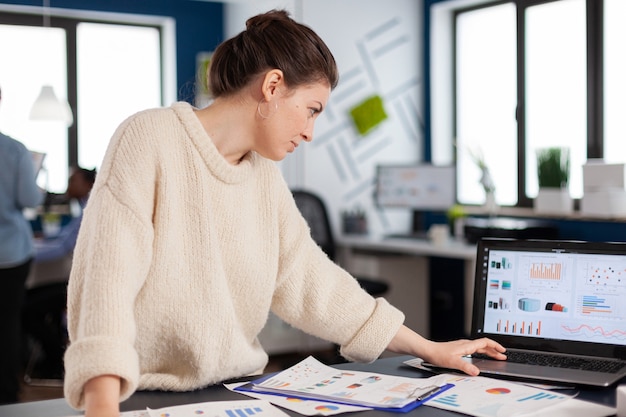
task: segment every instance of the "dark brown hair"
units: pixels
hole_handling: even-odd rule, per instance
[[[97,172],[95,168],[90,170],[85,168],[79,167],[78,166],[74,168],[74,172],[76,173],[80,173],[80,174],[86,182],[88,182],[92,186],[95,182]]]
[[[212,56],[208,77],[209,88],[213,97],[226,96],[239,91],[255,77],[265,71],[276,68],[283,72],[287,86],[291,88],[303,85],[326,81],[332,89],[338,84],[338,69],[333,56],[328,47],[316,33],[308,27],[292,20],[285,10],[273,10],[253,17],[246,21],[246,30],[219,45]]]

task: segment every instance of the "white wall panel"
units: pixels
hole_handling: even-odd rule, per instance
[[[372,198],[376,164],[411,163],[423,160],[423,83],[421,71],[422,44],[420,35],[422,2],[411,0],[391,0],[383,2],[372,0],[312,0],[304,2],[302,7],[303,21],[314,29],[327,43],[335,55],[340,71],[340,83],[331,96],[327,111],[317,122],[314,141],[304,148],[304,163],[300,164],[303,171],[295,185],[315,190],[324,196],[333,216],[333,226],[338,234],[341,227],[340,211],[361,208],[366,211],[370,232],[376,234],[391,232],[406,231],[410,228],[410,213],[406,210],[376,210]],[[388,119],[365,136],[358,135],[348,111],[370,95],[381,95]]]
[[[411,212],[399,209],[382,211],[375,208],[372,200],[374,175],[377,164],[412,163],[423,160],[423,99],[422,54],[422,2],[413,0],[264,0],[225,4],[225,36],[230,37],[243,30],[247,17],[275,8],[283,8],[289,11],[295,19],[311,27],[326,41],[336,58],[340,72],[340,82],[332,94],[327,109],[317,122],[313,142],[300,147],[280,164],[286,179],[291,187],[305,188],[318,192],[325,200],[332,215],[332,222],[336,235],[341,231],[340,211],[361,209],[366,211],[370,232],[376,234],[407,231],[410,227]],[[349,110],[371,95],[381,95],[388,119],[365,136],[359,136],[349,115]]]

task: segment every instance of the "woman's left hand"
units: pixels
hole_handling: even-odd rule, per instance
[[[426,347],[425,351],[421,356],[425,361],[444,368],[457,369],[473,376],[478,375],[480,371],[476,366],[465,360],[462,357],[476,353],[485,354],[496,359],[505,360],[507,356],[503,353],[507,350],[503,346],[491,339],[487,338],[479,338],[481,339],[470,340],[464,339],[447,342],[429,342],[430,346]]]
[[[479,374],[479,369],[474,365],[463,359],[464,356],[470,355],[476,353],[486,354],[498,360],[505,360],[507,356],[503,353],[507,350],[494,340],[487,338],[483,338],[472,340],[463,339],[446,342],[436,342],[426,339],[403,325],[389,345],[387,349],[393,352],[412,355],[420,358],[427,362],[440,367],[460,370],[470,375],[474,376]]]

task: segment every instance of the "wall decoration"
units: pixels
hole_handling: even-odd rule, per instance
[[[388,118],[383,105],[383,100],[379,95],[375,95],[368,98],[350,110],[350,114],[360,135],[364,136],[381,123]]]
[[[209,104],[211,99],[208,82],[208,71],[213,52],[199,52],[196,56],[196,74],[195,97],[195,101],[194,105],[199,108],[204,107]]]
[[[410,210],[380,209],[372,201],[377,164],[412,164],[424,159],[423,88],[420,27],[422,7],[414,0],[393,0],[393,4],[371,0],[344,0],[340,2],[329,0],[307,0],[303,9],[302,21],[314,29],[327,43],[336,58],[340,72],[339,83],[333,91],[322,115],[317,119],[312,142],[281,161],[281,168],[290,187],[311,189],[322,195],[332,216],[331,224],[337,236],[342,234],[342,220],[341,213],[362,210],[367,217],[368,234],[394,233],[408,230],[412,219]],[[373,97],[386,116],[373,119],[364,125],[364,135],[360,134],[350,111]],[[359,19],[354,19],[354,11],[359,9]]]

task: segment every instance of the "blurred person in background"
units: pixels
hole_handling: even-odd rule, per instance
[[[23,209],[36,207],[41,203],[44,195],[36,183],[36,174],[31,153],[22,143],[0,132],[0,206],[0,332],[3,342],[0,349],[0,404],[14,403],[18,401],[19,387],[19,376],[21,360],[21,316],[25,290],[25,282],[29,273],[34,253],[33,234],[31,226],[23,213]],[[0,89],[0,102],[2,97]]]
[[[67,282],[69,278],[69,270],[58,265],[65,266],[66,259],[71,259],[82,220],[82,214],[96,178],[96,170],[77,167],[72,170],[65,193],[56,199],[63,198],[64,204],[78,205],[77,210],[70,210],[73,214],[71,220],[61,227],[57,235],[50,238],[40,238],[35,240],[34,271],[27,284],[28,288],[23,309],[23,328],[26,335],[32,341],[38,343],[43,355],[38,355],[36,362],[32,364],[35,377],[42,377],[46,379],[63,379],[63,356],[67,340],[64,320],[67,296]],[[46,275],[46,280],[42,279],[42,275]]]
[[[34,262],[38,263],[51,261],[62,257],[72,253],[77,240],[78,232],[82,219],[82,212],[85,207],[96,177],[96,169],[90,170],[79,167],[73,169],[68,181],[67,191],[64,195],[67,203],[71,205],[73,201],[77,202],[81,208],[78,211],[66,225],[62,226],[58,234],[52,238],[38,239],[35,242],[35,253]]]

